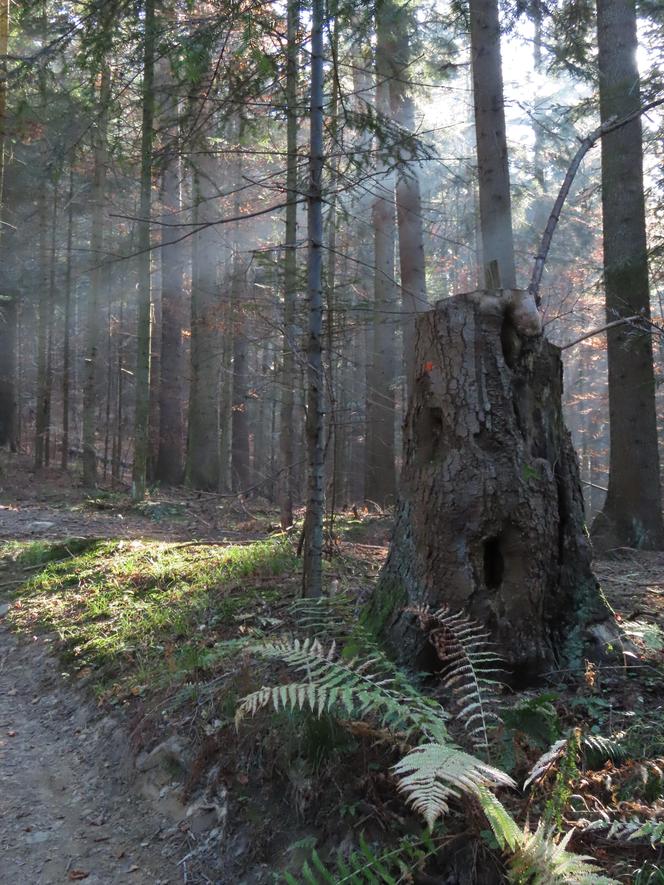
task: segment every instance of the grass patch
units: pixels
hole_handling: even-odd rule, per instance
[[[298,562],[288,542],[270,540],[228,547],[140,541],[93,541],[74,554],[69,544],[31,544],[24,549],[2,550],[17,563],[43,563],[44,567],[15,591],[11,619],[16,629],[57,633],[64,663],[72,670],[93,669],[98,691],[105,693],[112,687],[115,694],[140,693],[187,679],[205,670],[212,659],[210,650],[216,641],[271,622],[271,603],[283,596],[283,577],[278,587],[274,578],[295,573]],[[61,554],[68,549],[70,553],[65,560]]]
[[[60,542],[55,542],[46,540],[28,541],[8,541],[0,544],[0,559],[6,565],[12,563],[19,567],[28,568],[60,560],[71,559],[81,553],[97,547],[101,543],[98,539],[82,538],[73,538]]]

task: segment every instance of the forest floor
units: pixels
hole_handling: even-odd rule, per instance
[[[132,506],[125,491],[102,490],[91,495],[58,470],[35,475],[24,458],[3,456],[0,466],[0,844],[7,881],[36,885],[81,880],[92,883],[265,883],[274,881],[272,870],[300,869],[313,845],[325,856],[360,832],[379,841],[404,825],[404,808],[385,772],[395,759],[371,730],[341,729],[326,721],[315,727],[278,712],[235,729],[234,716],[239,700],[275,674],[241,655],[237,643],[276,635],[289,628],[299,594],[300,564],[294,553],[297,537],[279,533],[275,511],[264,501],[167,491],[154,492],[140,508]],[[550,684],[515,698],[515,709],[547,714],[532,731],[524,714],[509,739],[517,781],[555,737],[578,725],[591,735],[619,735],[627,755],[577,773],[576,795],[565,811],[565,825],[575,827],[574,848],[592,855],[623,882],[637,882],[636,867],[662,859],[647,839],[633,845],[585,824],[594,820],[664,820],[664,555],[627,550],[594,565],[602,586],[640,654],[627,670],[588,672],[580,685],[556,673]],[[326,579],[344,598],[361,596],[370,587],[387,553],[390,517],[349,510],[338,518],[333,554],[326,566]],[[530,793],[525,813],[544,809],[546,794]],[[469,884],[470,878],[423,880]]]

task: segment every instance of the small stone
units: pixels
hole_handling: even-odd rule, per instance
[[[0,618],[1,618],[5,617],[8,613],[10,609],[10,605],[6,603],[2,603],[1,605],[0,603]]]

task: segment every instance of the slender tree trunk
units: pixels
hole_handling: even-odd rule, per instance
[[[0,296],[0,446],[8,446],[12,451],[16,451],[16,391],[15,378],[16,358],[17,302],[15,297],[11,295]]]
[[[498,8],[497,0],[470,0],[471,44],[478,166],[480,215],[485,283],[486,288],[516,288],[516,279],[512,225],[510,187],[506,135]]]
[[[308,495],[305,522],[305,546],[303,579],[305,596],[318,598],[322,593],[322,562],[324,503],[324,379],[322,359],[322,257],[323,235],[322,200],[322,176],[324,152],[323,129],[324,100],[323,91],[323,34],[324,0],[312,0],[311,58],[311,95],[308,218],[308,274],[309,332],[307,355],[308,363],[308,389],[306,426],[308,473]]]
[[[643,329],[635,329],[632,324],[611,327],[607,333],[610,430],[610,468],[607,499],[593,525],[593,541],[600,550],[620,546],[661,549],[664,545],[655,400],[652,341],[649,327],[644,323]],[[641,314],[646,321],[650,316],[650,305],[643,183],[643,160],[641,122],[638,117],[602,138],[602,195],[604,270],[607,322],[626,316]],[[640,107],[639,78],[636,58],[637,44],[635,0],[597,0],[599,63],[600,111],[602,123],[634,113]]]
[[[191,383],[188,426],[187,482],[194,488],[218,492],[220,485],[220,379],[222,336],[222,307],[217,276],[217,258],[219,246],[212,227],[197,231],[193,238],[192,254],[191,353]],[[210,184],[212,165],[207,157],[201,155],[194,177],[194,222],[203,224],[212,218],[214,213],[213,194]]]
[[[90,288],[86,304],[86,327],[85,364],[83,390],[83,480],[86,485],[95,486],[97,479],[96,423],[97,407],[98,344],[102,283],[107,279],[103,265],[105,197],[108,162],[107,150],[108,126],[111,79],[109,65],[105,60],[102,65],[99,95],[99,112],[94,140],[94,174],[92,204],[91,255],[92,267]]]
[[[338,322],[336,309],[337,259],[337,197],[334,190],[329,199],[329,208],[327,216],[328,237],[327,248],[328,252],[326,286],[328,379],[328,431],[329,435],[327,444],[329,481],[328,488],[329,513],[327,531],[331,541],[334,534],[334,524],[339,486],[338,464],[341,433],[339,426],[338,403],[339,388],[337,372],[337,349],[335,345],[336,326]],[[332,182],[337,182],[340,159],[339,129],[338,124],[339,89],[338,75],[339,31],[339,18],[335,7],[331,44],[330,48],[335,72],[335,78],[333,83],[330,110],[330,136],[334,154],[330,161],[330,177]]]
[[[122,475],[121,461],[122,456],[124,389],[124,291],[121,291],[119,314],[119,339],[117,351],[117,392],[115,422],[115,428],[111,472],[111,477],[113,484],[119,483]]]
[[[145,0],[144,43],[142,136],[141,147],[141,182],[139,235],[138,239],[139,259],[137,338],[137,355],[135,381],[134,456],[132,475],[132,499],[140,502],[145,496],[147,464],[149,441],[150,385],[151,359],[150,347],[151,337],[151,251],[151,206],[154,100],[155,26],[155,0]]]
[[[17,305],[15,296],[4,291],[0,297],[0,445],[16,450],[16,362],[17,354],[16,345]],[[8,43],[10,12],[10,0],[0,0],[0,254],[4,262],[8,256],[7,239],[4,228],[6,217],[5,203],[6,141],[6,105],[7,95],[6,58],[8,51]]]
[[[173,234],[167,226],[162,229],[161,268],[161,375],[159,391],[159,450],[155,478],[174,486],[183,480],[183,447],[184,431],[183,386],[182,382],[185,372],[182,332],[185,325],[185,284],[184,275],[185,251],[181,244],[173,242],[180,236],[178,227]],[[178,106],[175,100],[170,103],[169,111],[171,115],[170,135],[173,141],[172,154],[165,166],[162,179],[163,203],[165,220],[177,223],[181,220],[182,198],[181,192],[183,171],[178,132]]]
[[[367,376],[367,449],[365,497],[368,502],[382,506],[395,503],[396,491],[395,452],[395,423],[396,413],[394,384],[397,372],[396,337],[398,308],[395,275],[395,234],[394,177],[383,169],[383,174],[375,178],[378,194],[374,200],[372,211],[375,273],[374,278],[373,337]],[[382,119],[389,119],[390,113],[389,93],[390,55],[392,48],[389,32],[390,23],[379,14],[377,18],[376,73],[376,108]]]
[[[286,191],[287,199],[285,233],[284,276],[284,332],[282,354],[280,429],[280,505],[282,530],[288,528],[293,522],[294,448],[293,444],[294,424],[295,347],[297,334],[295,322],[295,313],[297,289],[297,253],[296,249],[297,227],[297,139],[298,57],[297,38],[299,27],[299,0],[289,0],[287,11],[287,56],[286,87],[287,123],[287,172]]]
[[[408,15],[408,8],[393,5],[390,19],[393,23],[394,47],[392,58],[392,68],[394,76],[390,79],[390,99],[393,117],[401,131],[400,160],[397,172],[396,192],[402,310],[404,314],[403,326],[403,347],[408,391],[412,388],[414,377],[414,332],[416,315],[428,309],[420,181],[413,148],[409,141],[414,137],[415,125],[414,101],[409,93],[408,82],[411,60],[409,31],[412,26],[412,17]]]
[[[53,199],[52,204],[49,273],[48,300],[47,341],[46,354],[46,377],[45,382],[47,409],[45,425],[44,446],[44,465],[49,467],[51,455],[51,434],[53,426],[53,381],[54,337],[57,263],[57,229],[59,182],[59,174],[55,174],[53,184]]]
[[[39,283],[40,287],[37,324],[37,391],[35,425],[34,463],[37,470],[45,465],[45,442],[49,410],[47,368],[49,301],[49,286],[48,282],[49,270],[47,236],[48,238],[48,228],[47,191],[45,185],[41,190],[38,202],[39,220],[39,245],[40,267]]]
[[[248,413],[248,343],[246,331],[247,318],[246,314],[249,284],[246,268],[240,254],[240,229],[238,221],[235,226],[234,233],[233,254],[231,264],[231,310],[233,341],[233,362],[232,371],[233,385],[231,419],[231,472],[233,489],[238,492],[248,488],[250,484],[250,447]],[[240,150],[237,155],[235,178],[236,195],[234,201],[234,215],[239,217],[240,209],[239,188],[242,182],[242,172],[243,166],[241,149],[243,144],[244,122],[240,116],[237,126],[237,143]]]
[[[61,466],[64,471],[68,468],[68,464],[70,440],[70,413],[71,409],[70,398],[71,334],[72,269],[73,251],[74,155],[70,162],[70,173],[67,214],[66,266],[64,288],[64,315],[63,322],[64,328],[62,376],[62,433]]]

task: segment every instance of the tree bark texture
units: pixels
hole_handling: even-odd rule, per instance
[[[294,448],[294,388],[296,374],[295,351],[297,332],[295,320],[297,289],[297,252],[296,248],[297,232],[297,136],[298,60],[299,0],[289,0],[287,8],[286,110],[287,140],[287,159],[286,186],[287,200],[285,224],[285,248],[283,264],[284,299],[281,387],[280,433],[280,520],[282,528],[286,529],[293,524]]]
[[[305,596],[315,598],[322,595],[322,573],[324,498],[324,379],[322,357],[323,309],[322,284],[323,219],[322,214],[322,179],[324,155],[323,121],[324,109],[323,29],[324,9],[323,0],[314,0],[312,7],[309,185],[308,204],[308,256],[307,271],[309,324],[307,354],[307,404],[306,427],[307,453],[307,504],[305,518],[305,539],[303,581]]]
[[[610,467],[608,492],[604,507],[593,525],[593,539],[598,547],[604,549],[621,546],[661,549],[664,545],[655,403],[652,339],[648,326],[640,330],[630,323],[607,329],[610,432]],[[604,270],[607,322],[637,314],[650,318],[650,304],[643,184],[643,155],[640,117],[602,137],[602,191]],[[638,111],[640,105],[635,6],[633,0],[599,0],[597,5],[599,58],[600,110],[602,123]]]
[[[561,660],[580,665],[586,639],[599,643],[615,637],[608,610],[591,569],[591,551],[584,523],[583,500],[576,457],[561,414],[562,368],[559,349],[540,337],[525,342],[514,333],[508,292],[497,290],[458,295],[444,301],[418,319],[416,327],[416,377],[404,428],[404,462],[395,530],[390,553],[369,609],[368,619],[410,661],[427,667],[425,638],[405,608],[420,603],[460,610],[487,627],[515,681],[529,681]]]

